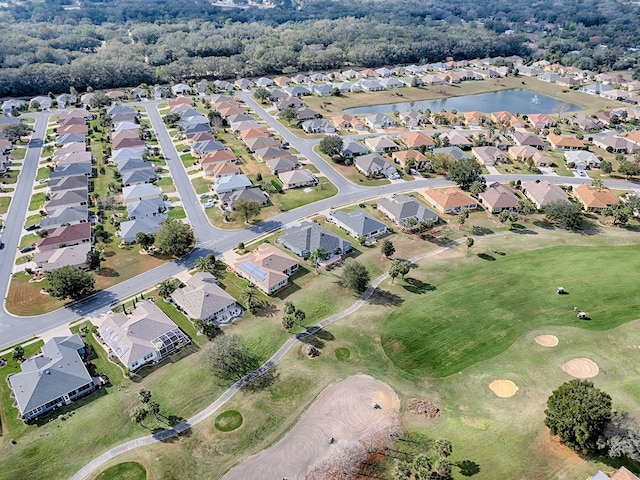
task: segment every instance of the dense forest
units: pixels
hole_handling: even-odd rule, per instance
[[[16,96],[65,92],[71,87],[79,90],[171,82],[204,78],[213,79],[341,68],[347,65],[370,67],[408,63],[435,62],[446,58],[467,59],[489,56],[519,55],[530,61],[540,58],[593,70],[621,69],[634,66],[640,7],[634,3],[611,0],[496,0],[479,4],[474,0],[439,1],[435,0],[349,0],[277,0],[272,8],[224,8],[196,0],[157,0],[150,2],[135,0],[101,1],[87,0],[76,6],[69,0],[11,0],[0,9],[0,96]]]

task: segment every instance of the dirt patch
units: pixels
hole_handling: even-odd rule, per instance
[[[557,337],[553,335],[540,335],[536,337],[535,338],[535,342],[540,345],[544,347],[554,347],[558,345],[559,341]]]
[[[588,358],[577,358],[567,362],[562,365],[562,369],[571,376],[581,379],[594,378],[599,372],[599,368],[597,364]]]
[[[223,480],[265,480],[265,472],[269,472],[268,479],[303,479],[319,463],[326,462],[335,456],[341,456],[346,449],[384,431],[397,419],[400,403],[396,393],[387,385],[369,376],[357,375],[348,378],[326,388],[311,405],[308,410],[284,438],[271,447],[251,456],[224,476]]]
[[[494,380],[489,386],[489,387],[497,397],[506,398],[511,397],[517,393],[518,389],[515,383],[510,380],[498,379],[500,380]]]
[[[427,399],[417,398],[413,398],[408,400],[407,405],[407,410],[413,414],[429,419],[435,419],[441,417],[442,413],[440,409],[434,404]]]

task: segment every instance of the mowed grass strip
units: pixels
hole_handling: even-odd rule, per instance
[[[110,467],[99,474],[96,478],[96,480],[146,480],[147,476],[146,469],[140,464],[136,462],[124,462]]]
[[[640,307],[640,297],[635,294],[637,273],[640,263],[637,246],[610,247],[556,247],[507,256],[501,252],[479,253],[469,264],[443,264],[437,269],[414,270],[407,276],[413,284],[396,282],[422,294],[412,295],[386,319],[382,327],[381,342],[386,353],[396,366],[408,372],[431,377],[444,377],[502,353],[521,335],[527,331],[547,325],[570,326],[593,330],[610,329],[637,318]],[[591,320],[577,320],[574,307],[587,313]],[[563,286],[569,295],[556,295],[557,286]]]

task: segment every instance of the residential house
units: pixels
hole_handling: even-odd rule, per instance
[[[166,212],[167,208],[162,198],[150,198],[152,199],[138,200],[125,203],[129,220],[135,220],[150,217],[154,217],[162,215]]]
[[[286,108],[292,108],[296,109],[301,108],[305,106],[304,102],[298,98],[294,97],[288,97],[282,100],[278,100],[274,102],[274,105],[278,111],[280,111]]]
[[[74,105],[77,101],[77,97],[76,95],[68,94],[61,94],[56,97],[56,100],[58,104],[58,109],[63,109],[70,105]]]
[[[307,88],[303,86],[299,85],[295,85],[297,86],[286,88],[284,90],[285,94],[289,97],[295,97],[299,98],[311,94],[311,91]]]
[[[296,112],[298,120],[302,121],[315,119],[321,117],[316,111],[306,106],[304,106],[297,109],[296,108]]]
[[[149,300],[139,300],[134,309],[127,314],[123,313],[113,313],[107,314],[105,320],[97,330],[111,353],[117,357],[128,370],[135,371],[145,365],[158,363],[191,344],[189,337],[165,314]]]
[[[435,147],[435,142],[431,136],[421,132],[406,132],[399,135],[398,139],[408,147],[411,148],[416,148],[424,146],[428,149]]]
[[[78,334],[65,337],[53,337],[44,344],[41,349],[41,354],[27,359],[20,366],[22,372],[9,376],[7,380],[13,392],[21,418],[27,421],[33,420],[47,412],[68,404],[75,400],[95,390],[95,384],[84,363],[84,357],[86,352],[84,343]]]
[[[269,148],[277,148],[281,147],[281,142],[274,137],[252,137],[254,138],[249,138],[244,141],[247,148],[250,152],[254,152],[258,150]]]
[[[515,131],[511,135],[516,145],[521,146],[530,146],[540,150],[546,149],[547,147],[544,141],[538,136],[532,133],[527,132]]]
[[[569,203],[568,195],[557,185],[546,180],[540,181],[535,181],[530,181],[522,182],[522,188],[526,196],[535,204],[538,209],[541,209],[551,203],[560,201]]]
[[[416,199],[403,195],[395,195],[390,198],[383,198],[377,201],[377,211],[383,214],[392,220],[398,225],[403,228],[407,227],[407,222],[412,221],[416,223],[429,220],[438,223],[439,219],[438,215]]]
[[[490,118],[496,125],[502,125],[506,127],[510,127],[519,128],[525,126],[525,122],[521,119],[512,113],[507,111],[500,111],[491,113]]]
[[[157,177],[151,165],[148,164],[141,168],[121,172],[122,176],[122,182],[123,186],[129,186],[146,183],[150,183],[157,179]]]
[[[573,192],[575,196],[582,204],[584,209],[591,212],[601,212],[605,207],[616,205],[619,201],[619,197],[608,188],[604,186],[599,189],[583,184],[573,188]]]
[[[458,214],[465,209],[470,211],[478,209],[478,205],[476,200],[457,188],[450,187],[442,189],[429,188],[423,191],[422,195],[430,206],[437,209],[442,213],[449,214]]]
[[[433,149],[434,155],[438,155],[442,154],[451,157],[455,162],[462,159],[469,158],[467,154],[458,147],[456,146],[451,146],[449,147],[445,147],[437,148]]]
[[[371,241],[376,238],[387,233],[388,229],[386,225],[362,210],[355,210],[348,213],[343,211],[330,211],[328,221],[332,222],[347,231],[352,237],[359,238],[364,237],[367,241]]]
[[[69,190],[82,189],[86,189],[88,192],[88,180],[86,176],[79,175],[79,176],[64,177],[54,180],[49,181],[47,185],[47,190],[50,192],[55,192]]]
[[[297,169],[284,172],[278,174],[280,180],[283,184],[283,189],[288,190],[288,189],[312,186],[318,185],[318,180],[310,170],[306,169]]]
[[[597,167],[600,165],[600,161],[596,155],[588,151],[581,150],[579,151],[566,151],[564,154],[564,158],[567,164],[573,163],[576,170],[585,170]]]
[[[47,250],[35,253],[33,260],[39,270],[44,271],[48,271],[68,266],[83,268],[87,268],[87,254],[92,250],[92,246],[89,242],[76,245],[58,248],[51,250]]]
[[[407,165],[409,160],[413,161],[412,168],[421,169],[425,165],[428,160],[427,157],[417,150],[412,149],[410,150],[404,150],[392,153],[392,158],[394,162],[398,163],[403,166],[403,167]]]
[[[602,121],[589,115],[583,114],[576,114],[573,123],[583,130],[587,132],[594,132],[602,130],[604,126]]]
[[[162,223],[168,218],[166,214],[159,213],[154,216],[145,216],[122,222],[120,224],[117,234],[121,237],[124,244],[130,244],[135,242],[135,237],[138,232],[142,232],[155,235],[158,231]]]
[[[44,202],[43,209],[47,212],[61,208],[88,205],[88,191],[85,187],[80,189],[70,190],[63,190],[51,193],[48,200]]]
[[[363,91],[368,92],[374,92],[381,91],[385,90],[385,88],[379,81],[375,80],[361,80],[360,79],[359,84]]]
[[[507,163],[509,161],[503,151],[496,147],[492,146],[485,146],[483,147],[472,147],[472,153],[478,160],[482,164],[486,166],[493,166],[497,164]]]
[[[482,192],[478,195],[481,201],[486,207],[489,212],[494,214],[499,213],[505,210],[512,211],[515,209],[519,199],[511,189],[504,185],[497,182],[491,183],[493,184],[488,185],[484,192]]]
[[[309,79],[310,78],[305,75],[301,74],[298,74],[293,77],[292,76],[292,81],[297,84],[299,84],[308,83]]]
[[[383,176],[392,179],[400,178],[397,169],[383,157],[378,154],[369,154],[356,157],[355,164],[356,168],[366,176],[369,177],[381,177]]]
[[[463,149],[467,149],[472,147],[472,142],[467,139],[463,134],[456,130],[451,130],[446,132],[441,133],[440,138],[443,142],[447,142],[448,146],[452,146],[457,147]]]
[[[364,140],[365,145],[372,151],[378,153],[390,152],[398,149],[398,145],[394,142],[392,138],[388,136],[382,136],[378,137],[369,137]]]
[[[221,177],[216,178],[213,187],[214,192],[219,196],[220,194],[248,188],[252,186],[251,182],[246,175],[242,174],[238,175],[234,175]]]
[[[313,134],[322,133],[332,134],[335,133],[335,129],[333,125],[326,121],[321,119],[315,119],[304,121],[301,125],[301,127],[305,133]]]
[[[233,83],[238,87],[238,89],[245,91],[249,90],[254,87],[254,82],[245,78],[242,78],[237,80]]]
[[[302,258],[308,258],[315,251],[321,247],[326,253],[328,257],[345,255],[353,249],[351,243],[314,222],[304,222],[299,225],[290,227],[286,229],[286,233],[277,239],[276,241]]]
[[[66,134],[57,136],[55,140],[55,144],[61,146],[70,143],[84,143],[87,137],[83,134],[77,133]]]
[[[344,158],[352,158],[359,155],[364,155],[369,153],[369,150],[362,144],[354,140],[345,139],[343,143],[343,147],[341,153]]]
[[[294,170],[300,166],[299,162],[297,157],[290,156],[288,157],[282,157],[271,159],[265,162],[269,168],[273,173],[277,175],[281,173],[290,171]]]
[[[332,85],[326,84],[323,84],[319,85],[314,85],[312,88],[313,93],[314,93],[320,96],[325,97],[332,96],[333,94],[333,89]]]
[[[0,111],[5,115],[9,117],[12,116],[19,116],[19,111],[25,107],[26,103],[25,101],[17,99],[9,99],[4,101],[0,107]]]
[[[206,321],[227,322],[232,319],[238,317],[242,314],[242,310],[235,299],[219,286],[219,283],[213,275],[207,272],[198,272],[191,276],[185,283],[184,287],[176,289],[171,295],[172,300],[190,319],[199,319]]]
[[[206,165],[203,169],[206,176],[212,176],[216,178],[226,176],[234,175],[238,175],[243,174],[239,168],[236,164],[227,162],[217,162],[219,163],[210,164]]]
[[[404,86],[404,84],[397,79],[395,78],[385,78],[380,81],[381,86],[382,85],[383,89],[390,90],[400,88]]]
[[[47,216],[40,220],[40,228],[45,230],[52,229],[66,225],[72,225],[89,221],[88,220],[88,205],[81,205],[83,206],[67,207],[58,209],[47,212]]]
[[[482,112],[478,111],[472,111],[470,112],[465,112],[464,114],[465,122],[467,126],[480,126],[487,122],[488,118],[486,114]]]
[[[291,156],[291,152],[287,150],[282,148],[272,147],[266,147],[268,148],[257,149],[254,153],[257,158],[263,161],[265,161],[277,158],[283,158]]]
[[[216,140],[206,140],[193,144],[192,150],[197,156],[201,156],[213,152],[226,149],[225,145],[220,142]]]
[[[286,286],[289,282],[289,278],[299,267],[299,262],[269,243],[263,243],[255,250],[239,257],[233,264],[233,268],[237,275],[247,280],[252,284],[265,293],[269,295]]]
[[[270,79],[265,77],[261,77],[255,81],[255,85],[260,86],[258,87],[266,88],[271,86],[275,83]]]
[[[640,146],[624,138],[613,136],[607,136],[603,137],[598,137],[593,139],[593,144],[609,152],[616,153],[626,153],[631,154],[640,150]]]
[[[546,114],[529,114],[527,120],[531,123],[534,128],[541,130],[550,127],[555,126],[556,122],[552,117]]]
[[[36,244],[37,251],[42,252],[69,246],[78,245],[84,243],[91,243],[91,225],[88,223],[78,223],[78,224],[63,226],[47,230],[47,235],[39,240]]]
[[[93,171],[92,164],[81,163],[79,164],[73,164],[58,168],[57,168],[52,172],[49,173],[49,179],[51,180],[66,177],[79,175],[83,175],[88,177],[92,176]]]
[[[551,133],[546,137],[553,149],[558,150],[579,150],[584,149],[585,146],[583,142],[574,137],[566,135],[558,135]]]
[[[202,132],[198,132],[192,133],[187,136],[186,137],[189,143],[193,145],[202,142],[215,140],[215,137],[211,131],[204,131]]]
[[[249,187],[249,188],[221,193],[218,197],[220,202],[220,208],[233,211],[237,202],[242,201],[250,201],[259,203],[262,206],[267,206],[269,203],[269,198],[267,194],[258,187]]]
[[[409,110],[411,111],[403,112],[399,113],[399,118],[402,123],[405,127],[414,129],[423,124],[427,121],[423,114],[414,110]]]
[[[125,203],[129,203],[144,200],[163,199],[163,191],[155,185],[145,184],[138,185],[126,186],[123,189],[123,198]]]
[[[374,129],[385,129],[395,127],[397,126],[397,122],[391,117],[385,114],[377,114],[369,116],[365,117],[365,122],[369,128]]]
[[[192,93],[192,88],[188,85],[183,83],[179,83],[179,84],[172,86],[171,89],[175,96],[176,95],[187,95]]]
[[[274,80],[275,84],[279,85],[280,86],[285,86],[289,85],[292,81],[291,78],[290,78],[286,76],[277,76],[279,77],[275,77]]]

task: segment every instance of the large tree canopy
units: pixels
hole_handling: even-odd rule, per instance
[[[155,237],[155,245],[159,252],[165,254],[175,256],[180,256],[188,252],[194,243],[194,235],[190,226],[174,218],[169,218],[162,223]]]
[[[95,283],[94,275],[72,266],[66,266],[46,272],[46,277],[49,283],[49,294],[53,297],[59,299],[64,299],[69,298],[73,300],[80,299],[94,291]]]
[[[599,449],[598,442],[602,437],[612,418],[612,399],[608,394],[594,387],[593,382],[575,379],[565,383],[553,391],[547,402],[545,424],[553,435],[558,435],[562,442],[574,450],[584,453],[593,453]]]

